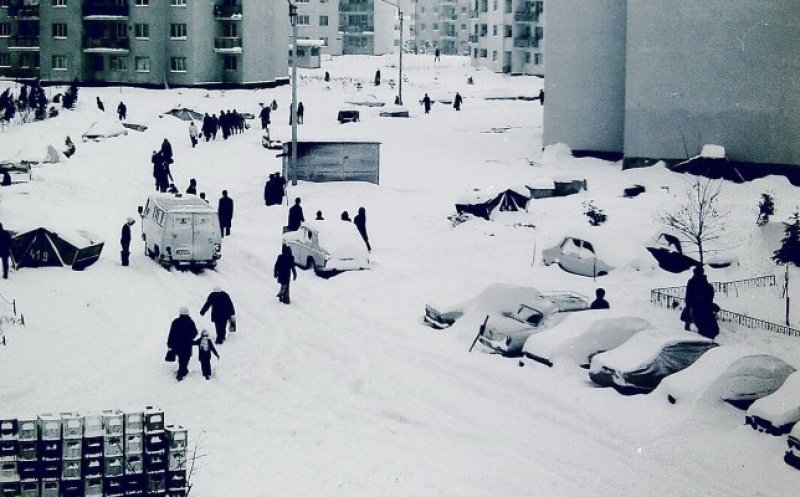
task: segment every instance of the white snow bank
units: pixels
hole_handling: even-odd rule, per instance
[[[725,153],[725,149],[723,146],[710,144],[703,145],[699,156],[704,158],[723,159],[726,157]]]
[[[795,372],[790,375],[779,389],[773,393],[754,402],[747,411],[747,416],[754,416],[768,421],[775,427],[781,427],[800,421],[800,372]]]

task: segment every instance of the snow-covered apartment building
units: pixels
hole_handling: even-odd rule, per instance
[[[472,21],[472,29],[469,39],[471,46],[471,62],[474,67],[485,67],[497,72],[544,76],[544,2],[540,0],[472,0],[470,14]]]
[[[411,34],[411,42],[407,45],[414,50],[431,52],[438,48],[442,54],[451,55],[466,55],[470,53],[469,41],[470,27],[469,0],[415,0],[411,6],[411,12],[414,23]]]
[[[675,0],[668,2],[657,0],[561,0],[548,3],[546,18],[548,29],[543,144],[566,143],[575,151],[624,157],[627,165],[636,165],[644,159],[684,160],[699,153],[704,143],[724,146],[730,160],[774,172],[800,167],[800,35],[800,11],[797,0],[754,2],[750,0]]]
[[[255,85],[268,86],[287,82],[290,27],[287,2],[283,0],[0,0],[0,77],[39,78],[44,81],[66,82],[76,79],[86,82],[131,84],[147,86],[180,85]]]
[[[383,55],[394,51],[399,32],[394,28],[398,18],[396,8],[388,3],[378,0],[298,0],[294,1],[298,8],[298,37],[302,39],[323,41],[323,52],[332,55],[362,54],[367,55]]]

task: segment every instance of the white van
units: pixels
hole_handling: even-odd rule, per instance
[[[145,243],[145,253],[150,257],[166,267],[173,265],[204,265],[214,268],[221,256],[221,234],[217,210],[202,199],[193,195],[176,195],[164,193],[155,193],[149,196],[144,207],[139,206],[139,212],[142,219],[142,237]]]

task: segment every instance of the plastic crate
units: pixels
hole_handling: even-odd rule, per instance
[[[168,471],[180,471],[186,469],[187,455],[186,451],[170,451],[168,455]]]
[[[19,481],[18,467],[16,459],[11,461],[6,461],[0,462],[0,481]]]
[[[37,441],[39,432],[38,427],[38,420],[34,419],[17,419],[18,440],[21,442],[25,441],[32,442]]]
[[[61,440],[61,416],[54,414],[45,413],[39,415],[37,418],[38,429],[41,440]]]
[[[31,461],[17,461],[18,469],[18,473],[21,480],[32,479],[39,478],[39,462],[35,460]]]
[[[188,442],[188,433],[186,429],[179,425],[167,425],[165,429],[166,432],[170,450],[186,450]]]
[[[39,474],[41,478],[46,479],[58,479],[61,475],[61,459],[40,459],[39,464]]]
[[[64,440],[62,446],[62,457],[65,459],[80,459],[82,456],[82,450],[83,444],[81,439],[74,440]]]
[[[161,492],[162,493],[166,491],[165,482],[165,475],[162,473],[158,474],[147,474],[147,493],[149,494]]]
[[[62,456],[63,444],[60,439],[44,439],[39,441],[37,448],[37,454],[39,458],[48,459],[60,459]]]
[[[62,439],[69,440],[81,439],[83,435],[83,419],[80,415],[73,413],[61,413],[62,429]]]
[[[139,454],[143,453],[144,449],[143,445],[144,441],[143,434],[141,433],[136,433],[132,434],[126,434],[124,438],[124,452],[127,454]]]
[[[101,436],[97,436],[95,437],[85,437],[83,440],[83,457],[89,457],[102,456],[104,448],[104,438]]]
[[[144,416],[142,412],[125,412],[124,415],[124,433],[127,434],[139,433],[144,431]]]
[[[38,459],[38,454],[37,445],[38,445],[36,441],[19,441],[19,451],[17,457],[18,461],[34,461]]]
[[[84,415],[83,420],[84,429],[83,430],[83,436],[86,438],[102,437],[104,435],[103,418],[101,414],[97,413]]]
[[[151,406],[147,406],[143,413],[144,419],[144,429],[145,433],[160,432],[164,430],[165,426],[165,419],[163,410]]]
[[[56,479],[43,479],[40,486],[41,488],[41,497],[59,497],[60,489],[60,482]]]
[[[162,472],[166,471],[168,465],[166,452],[148,453],[146,452],[144,456],[144,468],[147,473],[158,472]]]
[[[101,412],[105,436],[109,437],[114,436],[122,436],[124,433],[124,428],[125,424],[124,419],[124,413],[119,410],[105,410]]]
[[[144,437],[145,452],[158,452],[165,451],[167,447],[167,442],[165,433],[163,432],[156,432],[146,433]]]
[[[12,459],[16,460],[19,450],[19,442],[16,440],[0,440],[0,461],[5,460]]]
[[[103,479],[103,492],[107,497],[111,496],[111,497],[115,496],[124,495],[124,481],[122,477],[108,477]]]
[[[168,471],[166,474],[166,487],[168,491],[175,489],[182,489],[187,487],[187,473],[185,469],[180,471]]]
[[[20,493],[20,481],[0,481],[0,497],[18,497]]]
[[[60,483],[60,493],[61,497],[83,497],[83,483],[80,479],[72,480],[64,480],[62,479]]]
[[[83,481],[84,487],[84,497],[102,497],[103,493],[103,482],[102,478],[98,477],[93,477],[89,478],[85,478]]]
[[[84,458],[82,461],[82,471],[85,478],[99,478],[103,476],[104,468],[103,463],[103,459],[100,457],[94,457],[92,458]]]
[[[104,458],[105,463],[104,468],[104,477],[121,477],[124,472],[124,460],[122,456],[116,456],[114,457],[108,457]]]
[[[123,455],[124,451],[123,443],[123,438],[120,436],[108,436],[104,438],[104,444],[103,453],[105,457],[114,457]]]
[[[186,497],[189,488],[185,487],[184,488],[180,488],[170,489],[167,492],[167,497]]]
[[[35,479],[25,479],[20,481],[20,497],[40,497],[40,485],[39,480]]]
[[[141,474],[144,470],[144,460],[143,456],[140,452],[139,454],[125,454],[124,458],[125,474]]]
[[[144,474],[128,474],[123,478],[125,490],[126,495],[136,492],[135,493],[145,494],[147,490],[147,476]]]
[[[0,441],[5,440],[18,440],[18,424],[17,419],[4,419],[0,421]]]
[[[67,480],[80,479],[82,474],[82,462],[79,458],[74,460],[63,460],[61,466],[61,480]]]

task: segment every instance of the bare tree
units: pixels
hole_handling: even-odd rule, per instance
[[[700,265],[704,264],[704,254],[714,251],[709,249],[710,244],[723,238],[725,234],[725,221],[729,212],[720,208],[719,203],[719,197],[721,190],[721,181],[705,178],[695,177],[693,181],[688,184],[686,190],[686,203],[674,212],[661,214],[661,222],[668,227],[673,229],[689,243],[697,247]]]

